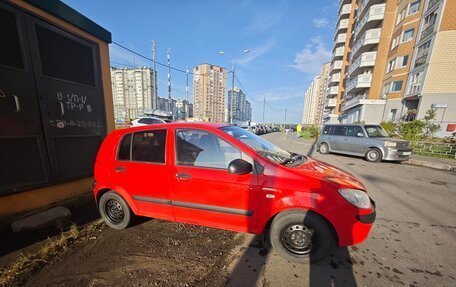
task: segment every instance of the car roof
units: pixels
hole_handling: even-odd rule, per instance
[[[126,133],[146,130],[150,130],[151,128],[156,129],[173,127],[176,128],[200,128],[213,129],[217,129],[224,126],[229,126],[229,124],[223,123],[217,123],[197,122],[173,122],[169,123],[160,123],[149,125],[137,126],[135,127],[123,128],[115,131],[121,133]]]

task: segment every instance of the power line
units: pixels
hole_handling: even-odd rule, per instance
[[[168,65],[157,61],[141,54],[120,44],[114,41],[112,41],[112,43],[119,47],[128,51],[140,57],[150,61],[161,66],[168,68]],[[184,73],[186,74],[188,72],[185,70],[181,69],[170,66],[169,68],[172,70]],[[205,75],[203,74],[189,72],[189,74],[196,75]]]

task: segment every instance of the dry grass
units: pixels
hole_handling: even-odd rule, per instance
[[[10,286],[19,285],[32,274],[43,266],[55,260],[67,251],[70,246],[75,243],[86,239],[97,230],[98,230],[104,222],[99,220],[81,230],[74,224],[71,226],[69,230],[60,234],[57,238],[53,239],[48,238],[48,239],[36,253],[28,254],[21,254],[19,258],[9,266],[0,270],[0,286]]]

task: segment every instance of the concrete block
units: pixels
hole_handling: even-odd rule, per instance
[[[52,226],[56,221],[64,219],[71,217],[71,211],[67,208],[62,206],[58,206],[47,210],[24,218],[16,221],[11,224],[12,231],[15,233],[37,230]]]

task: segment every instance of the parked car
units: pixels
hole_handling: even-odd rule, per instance
[[[154,124],[168,123],[172,121],[168,120],[166,120],[154,117],[142,117],[131,121],[130,127],[140,126]]]
[[[220,124],[196,123],[169,123],[115,130],[104,141],[97,156],[95,167],[94,195],[99,211],[107,225],[115,229],[125,229],[136,215],[194,224],[235,231],[267,235],[273,248],[283,257],[294,262],[315,262],[327,256],[333,241],[342,246],[357,244],[366,239],[375,219],[375,205],[368,195],[365,187],[351,174],[322,162],[294,153],[286,151],[265,140],[239,127]]]
[[[364,157],[367,161],[376,162],[383,160],[396,161],[401,161],[408,160],[413,152],[408,141],[398,139],[390,138],[381,126],[377,125],[361,124],[354,124],[348,125],[340,124],[338,125],[324,125],[317,143],[319,152],[325,154],[332,152]]]

